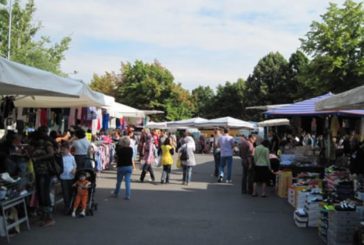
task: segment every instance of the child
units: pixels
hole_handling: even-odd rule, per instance
[[[74,181],[76,169],[77,165],[74,157],[70,152],[70,146],[68,142],[63,142],[61,146],[62,155],[63,171],[61,175],[60,176],[62,186],[64,203],[65,206],[64,211],[65,214],[69,214],[69,213],[71,206],[72,186]]]
[[[86,175],[85,173],[81,173],[79,177],[79,179],[73,186],[77,188],[77,194],[74,203],[73,208],[72,217],[76,217],[76,213],[77,209],[79,206],[79,204],[81,204],[82,212],[81,210],[80,216],[83,217],[86,215],[86,210],[88,198],[88,188],[90,187],[91,183],[86,179]]]

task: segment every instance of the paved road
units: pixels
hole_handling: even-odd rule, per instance
[[[210,176],[212,169],[212,155],[198,155],[197,159],[199,163],[193,170],[193,182],[188,186],[181,186],[181,171],[173,170],[172,183],[167,185],[144,183],[136,183],[141,171],[137,171],[133,174],[132,199],[128,201],[121,199],[108,198],[115,183],[115,171],[102,173],[99,178],[96,199],[99,205],[99,209],[93,217],[79,218],[75,219],[59,214],[55,217],[57,222],[54,227],[42,228],[33,223],[31,231],[24,231],[11,239],[11,244],[43,245],[74,244],[102,244],[106,245],[121,244],[125,245],[134,244],[162,245],[167,244],[192,244],[205,245],[226,244],[230,245],[241,244],[270,244],[321,245],[316,229],[299,229],[293,224],[292,214],[293,210],[285,200],[275,197],[272,192],[268,198],[253,197],[240,194],[241,167],[238,158],[234,161],[233,184],[216,183],[216,179]],[[1,245],[6,243],[5,239],[0,239]],[[157,172],[157,177],[160,177],[160,168]]]

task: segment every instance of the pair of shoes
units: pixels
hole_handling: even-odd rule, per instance
[[[218,179],[218,183],[221,183],[223,181],[223,177],[220,176]]]
[[[232,180],[226,180],[226,183],[232,183]]]
[[[43,224],[43,227],[46,227],[55,225],[55,223],[54,219],[50,218],[48,219],[46,219]]]
[[[130,200],[130,197],[125,197],[124,200]]]
[[[161,184],[167,183],[163,180],[161,180]]]
[[[257,197],[257,194],[252,194],[252,197]]]

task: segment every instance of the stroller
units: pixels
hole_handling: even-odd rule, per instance
[[[95,202],[94,197],[96,189],[96,174],[94,170],[92,169],[82,169],[77,171],[75,176],[75,180],[76,182],[79,178],[81,174],[85,174],[87,179],[91,184],[90,188],[88,190],[88,198],[87,202],[86,215],[90,216],[94,216],[94,211],[97,211],[99,205]],[[77,188],[74,187],[71,202],[70,210],[72,210],[73,206],[77,193]]]

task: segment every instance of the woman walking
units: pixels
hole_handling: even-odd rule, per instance
[[[130,146],[130,141],[129,137],[125,136],[124,136],[120,138],[119,143],[116,147],[116,151],[115,156],[117,163],[117,180],[115,189],[113,193],[113,197],[118,197],[119,194],[122,181],[125,176],[125,200],[129,200],[131,196],[131,184],[130,186],[133,165],[132,161],[133,155],[133,150]]]
[[[171,171],[171,167],[173,164],[173,160],[174,148],[170,143],[170,139],[169,137],[165,139],[161,147],[162,154],[161,159],[161,163],[163,167],[162,177],[161,178],[161,182],[162,184],[167,183],[169,183],[170,175]]]
[[[196,149],[195,142],[193,138],[187,132],[185,133],[184,144],[179,148],[180,157],[183,169],[183,185],[187,185],[190,183],[192,175],[192,167],[196,165],[196,161],[195,159],[194,152]]]
[[[144,179],[147,172],[151,173],[150,174],[150,176],[153,182],[155,181],[155,178],[153,170],[152,165],[155,161],[156,146],[155,146],[153,142],[154,142],[153,136],[149,133],[148,133],[146,139],[147,137],[146,141],[143,146],[143,149],[144,163],[142,168],[142,172],[140,178],[140,182],[144,182]]]
[[[268,140],[264,140],[261,144],[256,147],[254,154],[255,168],[254,166],[255,173],[253,187],[253,191],[252,196],[257,196],[257,183],[262,183],[262,191],[261,195],[262,197],[266,197],[266,186],[270,179],[271,173],[271,169],[269,155],[269,142]]]

